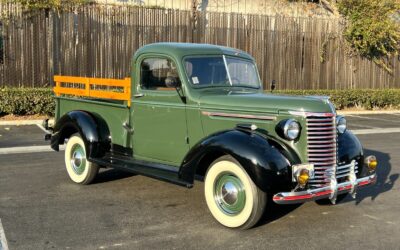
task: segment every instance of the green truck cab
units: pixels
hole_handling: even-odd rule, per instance
[[[204,190],[206,202],[214,218],[226,227],[249,229],[259,220],[269,202],[281,204],[301,203],[312,200],[330,201],[334,203],[350,193],[355,196],[357,188],[375,183],[377,162],[374,156],[364,156],[360,141],[346,127],[345,117],[337,116],[333,104],[326,97],[299,97],[269,94],[264,92],[254,59],[245,52],[235,49],[213,45],[174,43],[157,43],[144,46],[136,52],[132,61],[130,82],[127,100],[114,100],[113,95],[103,98],[71,96],[72,91],[57,95],[55,123],[52,134],[47,136],[53,149],[59,151],[59,145],[66,143],[65,162],[69,176],[76,183],[89,184],[102,167],[120,169],[155,178],[190,188],[194,185],[194,180],[204,181]],[[88,94],[93,87],[86,87]]]

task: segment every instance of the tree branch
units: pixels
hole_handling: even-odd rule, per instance
[[[334,6],[336,5],[331,3],[327,0],[320,0],[321,5],[327,10],[332,13],[336,16],[339,16],[339,13],[336,6]]]

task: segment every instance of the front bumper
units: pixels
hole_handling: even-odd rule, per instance
[[[350,193],[354,195],[358,187],[363,187],[372,184],[376,183],[377,176],[375,172],[369,176],[357,179],[354,181],[348,181],[340,183],[335,182],[328,186],[314,189],[309,189],[304,191],[294,192],[286,192],[278,193],[273,196],[273,201],[278,204],[292,204],[301,203],[309,201],[327,198],[335,202],[337,195],[345,193]]]

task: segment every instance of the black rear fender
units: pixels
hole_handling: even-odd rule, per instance
[[[94,115],[84,111],[71,111],[61,117],[56,123],[54,129],[54,133],[51,138],[51,146],[54,150],[59,151],[59,145],[64,143],[65,139],[69,138],[73,133],[79,133],[83,140],[85,144],[87,151],[87,157],[91,158],[95,157],[99,157],[103,156],[106,152],[110,150],[111,146],[110,136],[110,132],[106,123],[101,117]]]

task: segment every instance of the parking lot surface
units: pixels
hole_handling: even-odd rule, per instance
[[[400,195],[399,191],[400,157],[400,132],[386,133],[390,129],[398,129],[400,125],[400,115],[348,115],[349,128],[355,131],[369,129],[371,133],[358,135],[365,149],[365,154],[375,154],[379,162],[378,183],[374,186],[359,190],[356,200],[349,197],[337,205],[319,205],[314,202],[293,206],[279,206],[271,203],[262,220],[255,228],[244,231],[227,229],[217,223],[210,214],[203,197],[203,183],[197,181],[193,189],[187,189],[141,176],[110,170],[103,170],[93,185],[81,186],[70,181],[64,168],[63,152],[48,152],[0,154],[0,220],[10,249],[345,249],[400,249]],[[13,147],[43,145],[43,131],[33,126],[10,127],[6,129],[0,125],[0,151]]]

